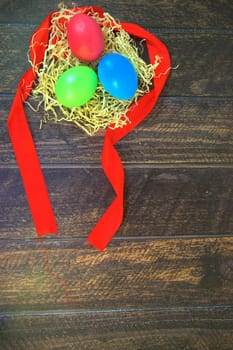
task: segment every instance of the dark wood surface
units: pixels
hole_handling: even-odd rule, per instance
[[[202,350],[233,350],[233,126],[233,86],[232,82],[233,26],[233,4],[231,0],[201,1],[142,0],[96,1],[94,5],[100,6],[120,20],[138,23],[160,38],[169,48],[173,66],[179,64],[179,68],[173,71],[158,103],[146,120],[117,145],[125,167],[126,181],[124,221],[118,233],[105,251],[100,253],[86,243],[86,237],[114,197],[113,193],[101,169],[100,162],[103,133],[91,138],[73,126],[48,124],[42,131],[38,128],[43,111],[36,113],[25,107],[51,197],[60,230],[59,236],[38,241],[36,236],[19,173],[6,129],[6,121],[19,78],[28,66],[27,58],[28,42],[31,34],[47,14],[57,8],[57,1],[0,0],[0,176],[1,185],[0,194],[0,349],[53,349]],[[86,1],[79,1],[77,5],[91,5]],[[65,2],[69,7],[73,2]]]

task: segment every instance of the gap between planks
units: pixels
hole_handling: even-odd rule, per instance
[[[156,235],[152,236],[131,236],[117,237],[117,236],[112,239],[112,242],[117,241],[154,241],[177,240],[190,240],[197,239],[202,240],[220,238],[233,238],[233,233],[231,234],[205,234],[191,235],[187,235],[183,234],[181,235],[175,234],[177,235],[159,236]],[[66,242],[73,241],[71,242],[77,241],[81,241],[86,240],[87,236],[71,237],[60,237],[59,234],[57,235],[51,235],[51,237],[47,236],[47,240],[57,241],[62,242],[62,241]],[[20,242],[29,243],[35,241],[38,239],[35,234],[35,238],[0,238],[0,243],[9,242],[15,243]]]
[[[146,308],[112,309],[93,310],[85,309],[87,310],[71,311],[40,311],[42,312],[34,311],[17,313],[17,312],[0,313],[0,318],[15,318],[30,317],[53,316],[58,316],[87,315],[110,314],[124,313],[155,312],[180,312],[202,310],[216,310],[233,309],[233,304],[228,304],[226,305],[210,305],[200,306],[178,307],[162,307]]]
[[[133,163],[122,161],[122,163],[125,169],[171,169],[169,170],[191,169],[233,169],[233,163],[218,163],[220,164],[214,163],[205,164],[195,163],[179,163],[181,164],[173,163],[165,163],[161,164],[151,163]],[[41,168],[44,169],[102,169],[102,167],[99,163],[93,164],[68,164],[64,163],[64,164],[59,163],[47,164],[43,164],[41,161]],[[0,169],[16,169],[18,168],[17,164],[13,165],[13,164],[8,165],[6,164],[0,164]]]
[[[194,28],[177,27],[171,28],[152,26],[147,27],[148,32],[149,31],[155,31],[159,33],[163,33],[182,34],[188,33],[215,34],[227,34],[231,35],[233,34],[233,30],[231,29],[219,28],[204,28],[198,27],[200,28],[192,27]],[[41,24],[38,22],[34,23],[16,22],[8,23],[0,22],[0,27],[25,27],[32,28],[32,29],[37,27]]]

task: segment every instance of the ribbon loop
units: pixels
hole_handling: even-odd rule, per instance
[[[130,121],[127,125],[122,128],[114,129],[107,128],[106,130],[102,154],[102,167],[107,177],[115,192],[116,197],[93,229],[88,238],[89,242],[98,249],[103,250],[115,234],[122,222],[123,217],[124,177],[123,165],[114,145],[138,125],[150,112],[155,104],[163,88],[169,73],[170,61],[168,50],[165,45],[149,32],[137,25],[129,23],[121,23],[123,28],[130,34],[146,40],[150,61],[153,64],[156,55],[161,57],[162,61],[158,68],[159,79],[154,78],[154,85],[152,90],[139,99],[139,101],[130,108],[127,114]],[[38,236],[54,233],[58,232],[56,221],[51,204],[39,160],[26,117],[23,104],[30,94],[37,73],[31,68],[24,74],[19,83],[8,119],[8,130],[25,189],[26,194]],[[51,21],[54,13],[49,14],[31,37],[30,46],[30,58],[38,70],[42,62],[49,39]],[[92,8],[101,16],[103,16],[103,10],[96,7]],[[85,12],[89,11],[91,7],[82,7],[81,10]]]

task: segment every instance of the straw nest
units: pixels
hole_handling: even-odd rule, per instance
[[[97,89],[92,99],[83,106],[74,108],[67,108],[61,105],[56,98],[55,93],[55,85],[58,78],[63,72],[70,68],[84,63],[73,55],[68,45],[66,31],[67,25],[70,20],[77,12],[78,10],[62,8],[53,15],[51,23],[49,43],[46,49],[41,67],[39,69],[31,62],[30,62],[37,75],[37,80],[32,92],[33,100],[36,100],[36,107],[30,106],[38,111],[42,106],[44,114],[41,120],[41,126],[46,123],[52,120],[56,122],[67,122],[72,123],[84,130],[88,135],[93,135],[101,129],[108,127],[115,128],[122,127],[130,122],[127,112],[138,99],[149,91],[151,87],[156,68],[160,62],[160,57],[156,56],[153,64],[147,64],[141,57],[143,49],[143,43],[136,43],[122,27],[123,26],[106,12],[102,18],[91,7],[87,14],[94,18],[101,27],[104,35],[105,45],[103,54],[100,58],[107,53],[113,52],[117,52],[127,57],[135,67],[138,77],[139,84],[135,96],[129,100],[120,100],[115,98],[106,92],[99,82]],[[91,63],[84,62],[95,70],[97,70],[99,60]],[[81,8],[79,12],[83,12]]]

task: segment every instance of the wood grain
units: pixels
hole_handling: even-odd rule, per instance
[[[13,312],[57,310],[66,310],[69,306],[66,301],[63,277],[67,281],[69,299],[78,305],[69,304],[71,309],[82,310],[107,310],[111,309],[124,310],[138,308],[155,308],[202,307],[218,305],[227,306],[232,304],[233,290],[233,237],[211,238],[205,238],[169,239],[119,239],[112,242],[106,251],[101,254],[87,244],[84,239],[44,239],[44,247],[36,240],[0,240],[0,276],[1,280],[0,293],[0,312]],[[46,274],[45,267],[45,248],[49,258],[49,268],[50,274]]]
[[[216,350],[231,350],[233,339],[232,325],[233,319],[232,308],[202,309],[195,308],[172,310],[157,310],[122,312],[119,320],[119,313],[112,311],[100,313],[96,312],[86,313],[73,312],[64,314],[59,312],[49,314],[37,313],[10,315],[0,322],[0,335],[2,347],[6,349],[17,349],[21,350],[32,348],[36,350],[45,349],[57,349],[59,344],[59,349],[102,350],[115,350],[119,349],[126,350],[194,350],[198,349],[203,350],[207,349]]]
[[[202,33],[197,32],[193,33],[158,33],[150,27],[149,30],[166,44],[169,49],[173,67],[179,65],[179,69],[172,71],[172,74],[165,88],[162,93],[163,96],[175,95],[176,96],[216,96],[216,91],[218,96],[232,96],[232,79],[231,81],[232,63],[231,56],[233,49],[233,44],[232,35],[228,34]],[[0,35],[0,40],[1,44],[0,51],[1,65],[0,74],[0,78],[3,83],[0,87],[0,93],[10,93],[15,90],[19,79],[24,72],[29,66],[27,60],[28,42],[35,28],[30,26],[21,26],[19,31],[17,27],[8,26],[1,28]],[[8,69],[9,66],[15,67],[13,71]]]
[[[213,174],[212,168],[208,169],[179,170],[175,169],[143,169],[134,168],[126,170],[125,213],[123,223],[116,237],[148,236],[201,235],[209,235],[231,234],[233,229],[233,191],[232,187],[233,175],[232,169],[215,169]],[[65,237],[86,237],[113,199],[114,195],[111,187],[108,183],[101,169],[85,169],[60,168],[56,169],[44,169],[44,173],[51,199],[58,222],[60,236]],[[0,205],[1,209],[0,216],[0,233],[2,238],[35,238],[36,234],[26,200],[18,169],[1,169],[0,175],[1,187]]]
[[[233,162],[233,121],[232,117],[233,99],[225,98],[185,98],[179,97],[173,98],[161,97],[157,105],[147,118],[116,146],[126,167],[133,166],[166,167],[221,166],[231,166]],[[41,162],[45,166],[57,166],[84,167],[91,166],[100,167],[100,157],[102,149],[104,133],[91,137],[72,125],[49,123],[40,130],[40,119],[43,115],[43,110],[35,114],[29,107],[25,108]],[[9,165],[14,167],[15,161],[8,135],[7,128],[3,127],[0,131],[0,167]],[[4,127],[8,113],[13,97],[0,97],[0,120]]]
[[[231,16],[233,12],[233,6],[231,1],[221,0],[217,0],[213,2],[206,2],[200,0],[194,1],[190,1],[188,7],[183,1],[177,0],[174,2],[167,0],[158,0],[144,1],[138,0],[134,1],[126,0],[119,0],[116,5],[104,0],[97,0],[93,4],[100,7],[109,12],[115,17],[122,21],[134,22],[146,27],[150,26],[170,28],[184,28],[188,29],[199,28],[214,29],[218,28],[232,31],[233,27]],[[58,0],[52,0],[48,1],[44,0],[39,1],[15,0],[14,2],[6,0],[2,0],[0,7],[0,22],[5,23],[25,23],[25,19],[29,24],[39,24],[47,15],[51,11],[55,11],[58,6]],[[76,2],[76,6],[88,6],[93,3],[83,0]],[[73,1],[64,1],[67,6],[74,6]]]
[[[179,64],[179,68],[173,71],[157,105],[147,119],[116,146],[125,166],[126,181],[124,222],[109,247],[101,254],[86,243],[87,235],[115,196],[100,167],[100,156],[103,139],[103,132],[91,138],[70,125],[48,124],[41,132],[38,126],[44,110],[34,113],[26,106],[26,111],[41,162],[59,226],[59,235],[37,240],[22,184],[6,129],[6,121],[19,78],[29,66],[26,55],[31,34],[48,13],[56,9],[58,1],[1,0],[0,8],[0,155],[0,350],[24,349],[137,350],[231,350],[233,341],[233,185],[232,62],[233,4],[231,0],[202,1],[161,0],[141,1],[120,0],[116,3],[105,0],[96,0],[95,5],[102,7],[120,20],[137,23],[153,33],[167,45],[171,55],[173,67]],[[88,1],[80,0],[78,6],[89,5]],[[65,1],[69,7],[72,1]]]

